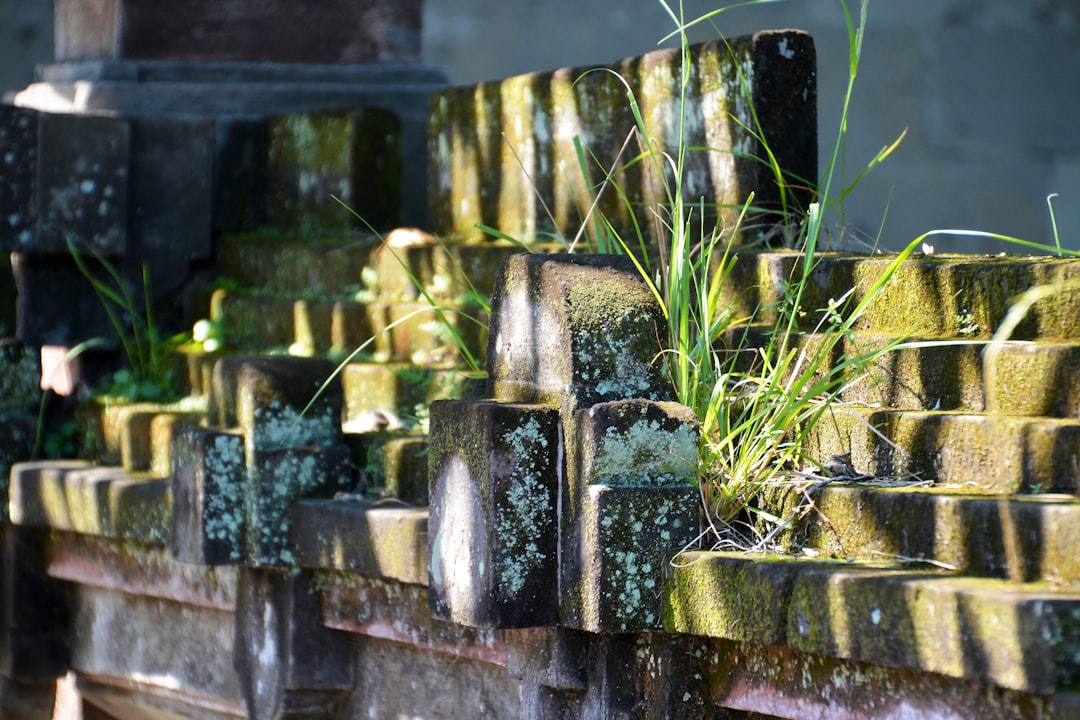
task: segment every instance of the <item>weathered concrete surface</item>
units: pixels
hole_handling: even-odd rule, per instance
[[[558,412],[550,406],[464,401],[440,401],[433,403],[429,464],[431,511],[429,526],[431,609],[434,616],[462,624],[483,627],[530,627],[552,624],[557,616],[559,521],[558,500],[563,472]]]
[[[246,483],[245,448],[243,437],[237,434],[197,428],[186,428],[175,436],[173,453],[176,459],[172,475],[172,496],[173,500],[171,550],[179,561],[211,565],[229,564],[240,561],[243,557],[247,526],[244,499]]]
[[[223,3],[210,0],[190,0],[163,19],[155,3],[144,0],[118,0],[104,4],[56,0],[56,59],[112,58],[341,64],[411,62],[419,60],[420,2],[389,3],[372,0],[358,3],[345,0],[319,3],[261,2],[254,0],[229,0]]]
[[[489,393],[498,400],[553,403],[568,414],[599,402],[632,398],[671,400],[672,390],[658,358],[663,325],[661,310],[628,258],[609,256],[522,254],[509,257],[494,291],[488,349]]]
[[[631,137],[625,155],[618,152],[636,124],[626,91],[632,91],[649,135],[661,152],[674,152],[682,132],[686,145],[710,150],[687,154],[682,193],[691,205],[704,198],[707,220],[731,230],[749,193],[756,194],[750,223],[739,234],[754,240],[789,211],[807,206],[806,180],[817,176],[815,50],[809,34],[778,30],[692,47],[686,88],[679,86],[681,53],[670,48],[627,59],[602,69],[570,68],[515,77],[498,82],[449,89],[434,95],[429,126],[429,153],[435,163],[428,183],[435,230],[443,235],[480,236],[477,225],[487,225],[526,243],[556,235],[572,240],[592,207],[595,189],[612,169],[627,199],[611,191],[601,196],[590,225],[603,215],[630,246],[636,248],[639,229],[651,245],[664,235],[651,211],[674,185],[663,161],[633,164],[629,161],[648,147],[645,139]],[[767,154],[758,138],[764,138],[787,176],[778,181],[763,160]],[[575,139],[597,158],[580,167]],[[685,120],[682,128],[677,121],[681,107]]]

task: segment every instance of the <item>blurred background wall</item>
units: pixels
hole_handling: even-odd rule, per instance
[[[1054,205],[1063,244],[1080,250],[1080,0],[871,0],[863,58],[850,117],[846,164],[850,180],[878,150],[907,128],[908,134],[895,154],[869,176],[849,200],[845,222],[856,235],[874,237],[884,222],[884,246],[897,248],[927,229],[950,227],[990,230],[1045,242],[1051,238],[1046,195],[1060,193]],[[673,26],[657,0],[425,0],[424,37],[426,62],[447,65],[455,83],[470,83],[567,65],[601,64],[649,51]],[[797,27],[815,34],[819,61],[819,135],[824,163],[836,137],[842,94],[847,81],[847,39],[839,0],[788,0],[724,12],[714,20],[720,32],[730,36],[768,28]],[[51,58],[51,0],[0,0],[0,88],[21,88],[31,81],[33,65]],[[999,251],[998,244],[937,239],[937,251]],[[693,18],[726,2],[684,0],[685,16]],[[695,41],[716,37],[712,28],[701,28],[694,33]]]

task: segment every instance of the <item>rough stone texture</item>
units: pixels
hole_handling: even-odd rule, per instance
[[[1077,582],[1080,578],[1080,564],[1075,549],[1080,541],[1080,507],[1070,495],[1049,494],[1005,497],[957,492],[948,488],[891,489],[829,485],[812,494],[817,511],[793,523],[790,532],[776,537],[781,546],[794,553],[804,545],[840,558],[852,557],[869,560],[885,557],[904,557],[941,563],[967,575],[1012,579],[1028,582]],[[759,497],[760,509],[786,518],[803,498],[797,487],[780,486],[766,490]]]
[[[554,232],[571,240],[593,202],[592,189],[612,167],[620,168],[619,180],[648,243],[661,235],[651,208],[666,198],[665,183],[671,182],[661,163],[629,163],[642,147],[631,139],[629,150],[620,158],[617,151],[636,124],[627,96],[627,84],[634,93],[647,129],[661,151],[673,151],[679,139],[679,51],[666,49],[627,59],[603,69],[620,74],[626,85],[607,71],[585,73],[587,68],[570,68],[515,77],[499,82],[447,89],[433,97],[429,136],[430,154],[435,163],[428,186],[435,230],[444,235],[479,236],[478,224],[490,226],[527,243]],[[688,155],[683,191],[685,199],[694,205],[703,197],[712,221],[730,230],[750,192],[755,193],[751,224],[743,233],[754,239],[787,211],[805,209],[811,197],[799,187],[817,174],[815,50],[809,34],[782,30],[693,46],[685,107],[685,139],[688,145],[713,149]],[[637,245],[634,222],[620,196],[611,191],[600,199],[597,209],[633,247]],[[764,137],[782,167],[790,174],[782,191],[767,166],[760,161],[766,154],[757,137]],[[583,179],[574,138],[596,155],[596,163],[587,162],[587,179]]]
[[[245,569],[240,574],[234,659],[249,717],[261,720],[281,720],[336,717],[353,684],[352,656],[348,636],[323,627],[319,602],[310,573],[290,571]]]
[[[432,426],[429,461],[431,511],[429,530],[431,609],[434,616],[461,624],[485,627],[528,627],[552,624],[557,613],[558,495],[562,472],[558,413],[551,407],[484,402],[438,401],[431,405]]]
[[[268,120],[267,219],[272,226],[311,235],[349,233],[368,230],[364,223],[380,232],[390,231],[398,223],[400,215],[399,179],[402,171],[400,153],[400,122],[394,114],[383,110],[372,110],[302,113],[281,116]],[[364,220],[358,221],[349,210]]]
[[[428,581],[427,526],[428,509],[411,507],[396,502],[341,499],[337,500],[300,500],[292,509],[292,542],[296,566],[350,572],[366,576],[390,579],[409,584],[426,585]]]
[[[34,240],[30,246],[16,246],[13,250],[67,254],[69,240],[81,251],[91,251],[106,255],[120,255],[127,249],[130,240],[127,215],[130,198],[129,178],[131,157],[131,127],[128,121],[117,118],[39,114],[38,121],[38,222]]]
[[[38,136],[39,114],[33,111],[21,109],[6,105],[0,105],[0,164],[5,182],[0,185],[0,248],[11,250],[30,247],[34,241],[39,210],[37,177],[38,163]]]
[[[308,445],[333,445],[341,441],[341,418],[342,396],[340,379],[336,377],[315,397],[335,369],[335,364],[327,360],[285,357],[256,357],[243,360],[236,375],[236,418],[243,430],[248,454],[285,447],[298,447]]]
[[[662,312],[628,258],[609,256],[524,254],[509,257],[494,290],[488,352],[490,395],[500,400],[554,403],[566,413],[604,401],[637,398],[664,400],[672,398],[671,385],[664,376],[662,363],[657,361],[663,325]]]
[[[660,403],[646,400],[620,400],[596,404],[587,409],[578,410],[575,416],[577,464],[575,482],[580,486],[597,484],[618,487],[653,487],[693,485],[696,478],[699,449],[698,420],[689,408],[673,402]]]
[[[71,642],[71,670],[126,693],[168,700],[175,710],[190,716],[204,708],[208,711],[229,709],[236,714],[242,713],[242,699],[237,675],[231,667],[235,615],[230,611],[180,603],[81,584],[74,591]]]
[[[181,430],[174,437],[173,455],[175,459],[172,476],[172,495],[173,501],[171,546],[172,552],[179,561],[211,565],[233,563],[242,560],[246,534],[245,491],[246,487],[245,440],[239,435],[192,427]]]
[[[59,462],[57,461],[19,463],[13,467],[10,492],[11,508],[11,522],[17,525],[73,531],[86,534],[151,543],[167,543],[171,532],[170,489],[168,479],[140,478],[132,477],[121,468],[109,467],[94,468],[80,461]]]
[[[335,0],[327,2],[301,2],[245,0],[187,0],[164,18],[152,0],[56,0],[56,56],[57,60],[95,58],[344,64],[414,62],[420,59],[420,1],[395,2]]]
[[[295,563],[295,556],[289,542],[292,519],[290,511],[296,500],[303,498],[331,497],[338,492],[347,492],[356,488],[360,480],[348,448],[343,445],[322,447],[286,448],[249,453],[247,486],[244,494],[247,516],[247,562],[253,565],[291,565]]]
[[[594,632],[638,632],[660,629],[662,620],[662,585],[666,560],[698,537],[698,488],[691,486],[650,488],[591,485],[584,489],[575,525],[564,529],[560,584],[565,590],[562,597],[561,624]]]

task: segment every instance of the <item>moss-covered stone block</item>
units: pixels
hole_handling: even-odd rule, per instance
[[[643,632],[661,629],[663,620],[663,593],[664,565],[667,559],[697,538],[699,498],[697,487],[611,487],[603,485],[590,485],[584,491],[577,533],[564,533],[561,561],[562,613],[560,624],[593,632]]]
[[[436,617],[467,625],[483,627],[529,627],[553,624],[557,618],[558,494],[562,470],[558,412],[551,407],[490,402],[440,401],[433,403],[429,463],[431,513],[429,523],[431,610]]]
[[[436,232],[444,236],[484,237],[478,227],[488,225],[528,243],[555,233],[572,239],[586,214],[605,217],[624,238],[635,238],[639,228],[650,242],[661,232],[652,211],[667,198],[668,175],[647,163],[630,163],[619,151],[636,122],[626,89],[631,89],[650,137],[660,151],[673,153],[683,131],[685,144],[711,150],[687,155],[682,189],[690,204],[704,198],[709,224],[732,228],[744,201],[754,192],[755,207],[767,210],[748,222],[759,230],[791,211],[804,209],[812,198],[805,190],[788,185],[781,189],[767,166],[763,137],[778,163],[795,177],[813,179],[817,174],[815,50],[810,35],[794,31],[775,31],[692,46],[684,85],[680,81],[681,52],[671,47],[606,66],[610,72],[588,72],[584,67],[512,77],[501,82],[451,88],[434,95],[429,118],[429,200]],[[627,201],[614,192],[604,193],[593,210],[594,190],[613,166]],[[576,139],[591,160],[581,168]],[[608,239],[591,234],[586,241]]]
[[[677,403],[631,399],[600,403],[579,411],[575,415],[577,474],[575,481],[583,485],[601,484],[616,487],[656,487],[693,485],[696,479],[699,454],[699,436],[697,418],[690,409]]]
[[[172,444],[173,470],[172,476],[173,520],[171,547],[173,555],[182,562],[212,565],[236,563],[242,561],[247,527],[245,492],[246,488],[245,442],[242,435],[192,427],[183,427],[175,433]]]
[[[1075,652],[1080,639],[1080,596],[1043,585],[1023,586],[997,580],[940,577],[927,573],[852,568],[848,571],[822,568],[801,572],[792,593],[788,625],[788,643],[793,649],[896,667],[906,667],[984,682],[1025,692],[1045,695],[1076,681],[1080,664]]]
[[[988,412],[1024,416],[1045,416],[1062,418],[1077,417],[1080,413],[1080,344],[1058,342],[1039,342],[1035,343],[1008,343],[998,346],[992,346],[985,351],[985,368],[987,408]]]
[[[296,563],[302,567],[341,571],[417,585],[426,585],[428,581],[428,513],[426,509],[385,501],[344,500],[301,500],[294,505],[292,529]]]
[[[368,491],[384,497],[396,498],[413,505],[425,507],[428,503],[428,441],[426,436],[418,435],[407,436],[378,433],[363,443],[366,456],[364,466],[368,479]]]
[[[488,363],[491,396],[501,400],[558,404],[567,413],[599,402],[635,398],[670,400],[673,394],[660,357],[664,323],[661,308],[627,257],[608,256],[527,254],[509,257],[495,287],[489,336]]]
[[[378,238],[373,235],[336,239],[332,237],[296,238],[295,233],[266,231],[256,234],[222,236],[216,242],[215,267],[219,275],[231,279],[243,287],[283,294],[297,294],[316,293],[330,296],[360,283],[363,270],[370,262],[370,253],[378,244]],[[338,206],[344,214],[348,212]]]
[[[770,645],[780,645],[785,642],[789,599],[800,565],[794,558],[781,556],[749,556],[743,553],[690,551],[677,555],[665,566],[664,607],[664,628],[668,631]]]
[[[78,461],[48,461],[18,464],[13,468],[11,493],[12,507],[11,519],[14,524],[70,531],[82,534],[157,544],[168,542],[170,532],[171,502],[168,482],[163,479],[134,476],[117,467],[94,467]]]
[[[268,120],[267,201],[268,223],[273,226],[293,229],[303,234],[341,233],[356,230],[359,222],[340,203],[353,210],[371,226],[382,231],[399,225],[401,201],[400,178],[401,174],[400,123],[395,113],[378,109],[292,113]]]
[[[246,558],[253,565],[295,565],[295,556],[289,541],[292,522],[291,507],[300,498],[332,497],[335,493],[353,491],[361,481],[358,468],[353,464],[350,451],[343,445],[319,447],[300,447],[248,452],[248,484],[245,496],[247,517]]]
[[[236,378],[236,419],[244,434],[248,454],[288,447],[333,445],[341,441],[342,396],[340,379],[336,377],[323,388],[336,366],[328,360],[290,357],[246,358],[240,366]]]
[[[374,412],[389,410],[402,417],[413,415],[437,399],[453,399],[481,391],[483,383],[465,371],[455,368],[420,368],[407,363],[388,363],[358,362],[347,365],[341,373],[344,397],[346,422],[366,427],[378,424],[373,416]]]

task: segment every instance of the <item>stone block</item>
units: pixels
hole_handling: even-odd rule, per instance
[[[661,628],[663,613],[662,590],[665,564],[673,555],[698,537],[699,493],[695,486],[639,488],[615,488],[603,485],[590,485],[584,490],[577,527],[564,534],[560,584],[564,590],[561,624],[593,632],[646,632]]]
[[[400,224],[400,200],[401,151],[400,124],[396,115],[386,110],[368,109],[364,110],[297,113],[268,119],[267,188],[267,220],[272,226],[292,229],[305,234],[340,234],[368,230],[364,223],[383,233]],[[348,209],[355,212],[364,222],[359,221]]]
[[[245,502],[246,475],[244,438],[240,435],[192,427],[180,428],[173,438],[173,467],[172,478],[173,518],[171,549],[175,557],[182,562],[212,565],[235,563],[242,560],[246,525]]]
[[[550,403],[562,406],[564,414],[605,401],[638,398],[665,400],[674,398],[660,355],[665,324],[659,305],[628,258],[611,256],[522,254],[509,257],[494,289],[487,355],[491,396],[499,400]]]
[[[287,357],[256,357],[243,360],[236,371],[236,418],[244,433],[248,454],[285,447],[298,447],[312,445],[331,445],[341,441],[342,395],[340,378],[336,377],[320,392],[321,388],[335,370],[335,364],[327,360]]]
[[[649,244],[665,234],[652,212],[666,201],[671,173],[649,163],[629,163],[641,150],[633,141],[625,155],[618,155],[636,122],[627,94],[628,84],[656,149],[674,155],[682,129],[684,145],[710,150],[687,153],[682,189],[687,203],[705,202],[707,224],[732,229],[743,204],[753,192],[755,208],[740,235],[755,240],[788,212],[802,212],[814,198],[807,188],[817,176],[816,99],[816,57],[811,35],[797,31],[770,31],[691,47],[688,83],[681,85],[680,52],[675,48],[659,50],[587,73],[588,68],[569,68],[514,77],[499,82],[449,88],[433,96],[429,121],[429,153],[435,163],[429,175],[429,198],[435,232],[444,236],[484,237],[477,225],[492,226],[526,243],[554,234],[573,239],[586,213],[605,216],[619,235],[635,247],[639,230]],[[595,188],[614,166],[622,193],[606,192],[593,209]],[[575,140],[596,156],[583,170]],[[773,157],[788,175],[778,183],[767,161]]]
[[[55,12],[56,56],[58,60],[94,58],[252,62],[267,63],[342,64],[418,62],[420,54],[421,1],[402,2],[334,0],[323,2],[294,2],[287,0],[188,0],[164,16],[154,0],[57,0]]]
[[[267,124],[259,119],[230,118],[217,121],[213,197],[213,234],[217,236],[234,233],[252,232],[267,225],[266,182]]]
[[[130,195],[132,244],[139,248],[134,274],[138,280],[144,263],[150,275],[149,291],[157,298],[170,296],[186,281],[190,263],[209,259],[212,252],[211,242],[213,201],[212,188],[216,141],[214,120],[209,118],[139,117],[131,121],[131,182]]]
[[[428,510],[386,500],[373,501],[349,499],[297,501],[293,509],[292,536],[296,562],[300,567],[339,570],[374,578],[391,579],[414,585],[426,585],[428,581]]]
[[[103,116],[43,114],[39,116],[38,178],[38,202],[36,238],[29,247],[19,247],[24,250],[62,254],[69,254],[68,240],[74,241],[76,248],[105,255],[118,255],[125,252],[129,243],[128,213],[131,158],[131,126],[128,120]]]
[[[341,707],[353,685],[353,654],[349,636],[324,627],[318,594],[311,573],[245,568],[241,571],[235,623],[234,663],[249,716],[261,720],[280,720],[339,717]]]
[[[295,564],[295,556],[289,542],[292,523],[291,510],[294,502],[302,498],[332,497],[336,492],[351,492],[362,482],[358,468],[353,464],[350,451],[343,445],[318,447],[292,448],[248,452],[247,527],[247,559],[254,564]]]
[[[553,624],[557,617],[558,485],[562,472],[558,413],[551,407],[487,402],[438,401],[431,404],[432,432],[429,443],[429,463],[431,515],[429,520],[430,602],[434,616],[461,624],[483,627],[531,627]]]
[[[35,238],[38,213],[38,129],[40,121],[40,112],[0,104],[0,249],[7,251],[18,251],[32,247]]]
[[[677,403],[630,399],[596,404],[575,414],[574,429],[576,475],[570,485],[606,485],[614,487],[647,487],[680,486],[695,483],[699,453],[699,436],[697,419],[692,410]]]

